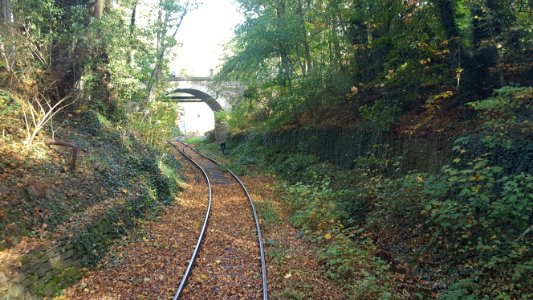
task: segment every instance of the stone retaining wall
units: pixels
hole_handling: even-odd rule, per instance
[[[0,271],[0,299],[41,299],[46,296],[51,297],[60,290],[67,287],[80,278],[80,273],[81,265],[79,261],[82,255],[77,251],[72,243],[66,240],[53,245],[34,249],[20,259],[20,267],[16,270],[10,270],[10,273]]]
[[[159,201],[153,196],[148,198],[141,195],[129,198],[124,201],[119,201],[113,206],[97,211],[79,224],[74,225],[66,231],[70,234],[55,241],[50,240],[48,245],[33,249],[19,259],[19,266],[14,268],[0,265],[0,300],[15,299],[40,299],[56,295],[63,289],[77,282],[81,277],[81,268],[86,267],[92,267],[102,258],[113,240],[123,235],[130,229],[134,227],[135,219],[145,218],[154,213],[163,205],[172,204]]]
[[[448,162],[455,137],[450,137],[443,133],[424,136],[415,136],[396,134],[385,131],[371,124],[363,124],[354,128],[302,128],[294,130],[277,131],[264,134],[243,134],[230,137],[231,146],[234,147],[239,143],[252,140],[265,146],[277,147],[284,152],[301,153],[317,156],[323,161],[327,161],[335,165],[350,168],[354,167],[354,159],[369,153],[374,145],[388,145],[391,156],[402,156],[402,170],[407,171],[435,172]]]

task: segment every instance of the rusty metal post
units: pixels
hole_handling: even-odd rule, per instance
[[[72,143],[57,141],[53,141],[45,143],[50,146],[54,145],[67,147],[71,147],[72,149],[72,158],[70,166],[70,171],[73,172],[75,171],[76,167],[77,156],[78,154],[79,148],[80,147],[73,143]]]

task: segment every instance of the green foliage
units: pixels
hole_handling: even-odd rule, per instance
[[[174,203],[174,196],[178,194],[179,190],[179,184],[182,180],[179,176],[179,172],[180,166],[178,162],[174,156],[167,153],[163,153],[159,158],[158,165],[159,172],[153,172],[152,179],[155,184],[157,190],[158,196],[158,200],[164,203],[169,204]]]
[[[255,205],[258,211],[259,217],[260,215],[261,220],[263,220],[267,226],[272,224],[276,224],[280,223],[280,218],[275,208],[270,201],[262,201],[260,202],[255,202]]]
[[[288,178],[293,177],[294,181],[298,179],[292,176],[300,176],[303,178],[310,177],[308,176],[312,174],[308,172],[312,172],[308,167],[317,163],[318,159],[312,155],[296,154],[289,156],[274,166],[274,167],[277,172],[284,175]]]
[[[11,127],[10,124],[17,121],[17,114],[20,110],[20,103],[13,100],[10,96],[10,92],[6,90],[0,89],[0,127],[2,131],[5,135],[5,129],[9,129]]]
[[[306,185],[300,183],[281,187],[285,191],[284,200],[293,213],[290,219],[291,223],[305,232],[307,237],[321,244],[321,249],[317,255],[324,263],[326,267],[326,276],[342,284],[344,292],[347,296],[357,299],[362,298],[380,299],[389,297],[394,293],[398,299],[403,299],[408,296],[401,291],[395,291],[391,284],[392,278],[388,264],[382,260],[375,259],[377,248],[371,239],[365,237],[365,230],[358,227],[345,227],[341,221],[348,211],[338,209],[339,198],[345,195],[346,191],[331,189],[330,182],[327,178],[321,181]]]
[[[204,137],[189,137],[185,139],[182,141],[189,144],[194,144],[203,142],[207,139]]]
[[[509,149],[513,148],[513,144],[519,143],[523,139],[523,135],[531,135],[531,130],[533,125],[529,124],[533,113],[533,88],[529,87],[520,87],[506,86],[499,89],[495,90],[493,96],[483,100],[468,103],[468,105],[481,113],[483,124],[483,128],[487,131],[482,140],[485,146],[490,149],[501,147]]]
[[[450,299],[448,300],[457,299],[474,300],[478,298],[472,295],[472,291],[475,285],[471,279],[464,279],[454,283],[450,286],[449,290],[443,293],[439,297],[439,299]]]
[[[493,89],[509,81],[530,84],[526,68],[519,67],[526,62],[528,56],[524,51],[532,46],[531,9],[522,1],[502,1],[442,0],[419,2],[395,0],[365,0],[269,1],[237,0],[245,15],[245,22],[236,29],[236,36],[230,45],[234,53],[228,58],[216,80],[239,81],[245,86],[233,96],[232,129],[236,131],[255,129],[270,130],[289,126],[319,123],[323,113],[332,110],[336,112],[337,105],[345,101],[366,101],[376,98],[376,106],[371,102],[361,111],[363,118],[381,120],[387,125],[394,120],[394,115],[411,108],[424,105],[431,113],[476,97],[484,97]],[[378,116],[378,106],[388,109]],[[397,111],[389,111],[393,106]]]
[[[374,175],[392,175],[399,172],[399,168],[401,163],[401,157],[395,157],[391,154],[393,149],[387,144],[374,144],[370,150],[366,155],[357,157],[354,161],[354,167],[361,176]]]
[[[528,104],[531,100],[531,89],[507,87],[496,91],[493,97],[469,104],[481,113],[484,131],[481,140],[485,146],[485,152],[475,155],[468,155],[471,138],[464,137],[457,140],[453,148],[456,154],[452,166],[444,166],[437,175],[413,174],[398,179],[382,181],[379,191],[383,195],[369,215],[371,225],[375,228],[393,230],[407,226],[418,228],[410,234],[426,246],[415,248],[421,255],[431,249],[444,263],[461,267],[455,275],[461,279],[441,296],[446,300],[461,295],[465,297],[486,296],[497,298],[515,297],[527,290],[530,251],[531,239],[523,236],[531,225],[533,212],[533,176],[529,173],[517,171],[504,172],[505,167],[494,163],[497,149],[518,147],[523,151],[528,148],[520,148],[523,144],[516,144],[517,138],[513,136],[513,131],[520,132],[529,125],[524,116],[530,115]],[[376,199],[374,191],[368,195]],[[399,217],[396,212],[402,212]]]
[[[89,223],[86,227],[77,228],[74,233],[73,243],[79,253],[84,254],[81,261],[83,266],[92,266],[98,262],[107,250],[112,240],[122,235],[129,229],[133,228],[139,220],[154,216],[162,206],[172,204],[175,196],[178,192],[179,172],[179,165],[173,156],[166,154],[156,156],[131,157],[137,163],[128,171],[136,173],[135,182],[131,183],[140,187],[141,192],[136,195],[131,195],[120,205],[108,208],[99,217],[99,221],[93,220],[96,224]]]
[[[128,123],[126,123],[125,132],[131,133],[151,146],[160,149],[165,146],[168,140],[170,140],[175,132],[177,115],[177,111],[172,104],[161,102],[153,102],[146,106],[146,111],[128,115]]]
[[[266,166],[288,182],[281,187],[283,200],[292,213],[290,219],[292,224],[303,231],[306,237],[321,245],[320,256],[326,267],[328,276],[342,284],[346,294],[362,298],[412,297],[429,298],[422,287],[398,290],[393,278],[398,275],[390,266],[390,262],[376,257],[381,247],[398,261],[403,262],[414,274],[433,274],[433,283],[446,287],[436,296],[442,299],[504,299],[527,298],[531,296],[531,228],[533,212],[533,177],[527,159],[532,153],[528,142],[531,138],[531,88],[509,86],[496,90],[490,98],[466,104],[478,113],[479,131],[459,138],[455,142],[450,163],[434,174],[420,173],[401,173],[401,157],[395,157],[390,146],[374,144],[366,154],[356,158],[351,171],[342,171],[322,163],[314,156],[305,155],[306,146],[295,146],[291,154],[271,146],[266,148],[258,135],[239,136],[234,139],[239,142],[234,153],[239,161],[248,165],[259,164]],[[381,109],[369,109],[366,113],[380,115]],[[377,237],[373,242],[368,236]]]
[[[392,104],[387,105],[382,101],[378,101],[370,105],[364,105],[359,108],[359,111],[363,120],[366,121],[373,122],[377,126],[384,128],[390,128],[394,123],[396,121],[396,117],[398,113],[398,108]]]
[[[501,167],[489,165],[487,160],[483,158],[478,158],[468,162],[466,168],[444,167],[442,177],[429,178],[426,187],[426,193],[434,199],[428,202],[425,212],[431,216],[434,233],[433,237],[438,240],[442,238],[453,241],[453,245],[460,245],[460,253],[469,253],[473,251],[478,252],[478,259],[484,260],[494,255],[507,253],[507,248],[502,246],[515,239],[528,228],[533,210],[530,202],[533,190],[533,175],[522,173],[511,176],[502,176]]]
[[[441,174],[429,177],[425,184],[424,192],[427,200],[423,212],[427,219],[425,224],[431,235],[430,244],[447,253],[446,260],[455,264],[461,264],[475,284],[472,293],[500,297],[515,295],[524,289],[530,275],[528,270],[531,242],[530,237],[522,238],[522,234],[531,226],[533,211],[531,203],[533,196],[533,176],[529,173],[519,172],[505,175],[501,166],[492,164],[490,160],[492,153],[486,153],[472,159],[464,159],[462,154],[466,151],[463,146],[467,140],[459,139],[456,148],[458,156],[454,160],[455,165],[443,167]],[[485,119],[485,125],[492,129],[495,123],[499,129],[505,130],[506,116],[502,112],[500,121],[493,118]],[[478,104],[480,109],[493,109],[499,106],[500,101],[490,100]],[[502,133],[497,130],[488,132],[496,139]],[[493,139],[485,139],[489,145],[488,149],[494,148]],[[459,288],[457,292],[465,290]]]
[[[294,226],[313,231],[326,229],[328,224],[329,220],[335,220],[338,216],[335,210],[335,203],[332,201],[336,196],[329,186],[329,179],[325,179],[318,185],[306,185],[299,183],[284,187],[287,191],[288,196],[285,201],[294,213],[290,219]]]
[[[196,6],[193,0],[188,7],[177,0],[160,0],[158,5],[149,5],[149,9],[157,9],[161,14],[166,16],[165,20],[146,19],[146,15],[140,13],[137,1],[122,0],[106,7],[103,17],[97,19],[88,14],[87,3],[72,5],[66,2],[18,0],[10,2],[13,10],[6,8],[7,16],[2,16],[0,29],[1,45],[0,65],[5,66],[0,69],[1,84],[0,89],[9,93],[11,100],[6,102],[14,113],[9,116],[11,123],[25,124],[31,141],[43,126],[41,119],[52,125],[51,117],[65,106],[72,112],[95,111],[113,123],[112,127],[124,129],[124,136],[132,133],[154,147],[160,147],[172,133],[177,133],[175,123],[177,116],[175,108],[154,103],[164,88],[161,81],[167,71],[168,51],[177,44],[173,36],[179,19]],[[20,135],[15,128],[5,128],[4,133],[10,136]],[[69,96],[61,106],[55,107],[65,96]],[[156,40],[160,43],[156,47],[152,46]],[[15,107],[13,101],[19,104]]]

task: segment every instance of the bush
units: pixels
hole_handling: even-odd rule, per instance
[[[274,165],[274,170],[279,174],[287,178],[292,178],[292,180],[299,180],[297,179],[312,177],[312,171],[310,174],[310,167],[318,163],[318,158],[312,155],[294,154],[280,161]]]
[[[453,148],[455,155],[452,165],[444,166],[438,174],[410,174],[397,178],[383,177],[378,173],[367,172],[370,178],[357,181],[357,203],[365,203],[367,226],[380,234],[382,240],[387,240],[385,232],[391,236],[388,242],[409,249],[413,253],[407,255],[417,259],[412,263],[427,265],[428,258],[444,266],[442,275],[456,282],[441,296],[446,299],[461,297],[517,298],[531,293],[531,238],[525,234],[531,225],[533,213],[533,176],[521,168],[507,168],[498,157],[502,149],[515,149],[514,153],[526,151],[519,156],[506,157],[506,161],[520,160],[524,154],[527,158],[527,148],[523,148],[524,135],[518,136],[518,132],[528,133],[529,123],[524,116],[529,115],[532,89],[508,87],[496,91],[493,97],[468,104],[481,113],[482,131],[474,136],[480,143],[472,150],[472,136],[459,138]],[[376,164],[385,165],[377,159],[367,159],[360,161],[376,169]],[[357,217],[362,211],[354,211]]]
[[[282,187],[286,192],[284,200],[293,213],[289,220],[296,227],[301,229],[306,233],[306,237],[315,241],[321,246],[318,255],[326,268],[326,276],[340,283],[345,294],[356,299],[378,299],[389,298],[393,293],[397,299],[405,299],[409,297],[403,291],[395,289],[388,263],[376,257],[378,250],[372,239],[368,238],[367,231],[359,227],[347,227],[341,220],[346,217],[346,211],[338,210],[338,198],[348,199],[353,194],[344,190],[335,190],[331,188],[329,178],[325,178],[312,184],[299,183]]]
[[[429,297],[419,285],[415,284],[407,289],[400,287],[403,283],[394,283],[393,274],[414,272],[427,279],[441,293],[430,295],[446,299],[527,299],[533,297],[533,261],[531,257],[531,233],[533,214],[533,176],[529,157],[533,157],[531,138],[533,133],[531,120],[533,88],[505,87],[496,91],[492,97],[468,104],[480,113],[481,130],[455,140],[451,162],[434,174],[420,173],[401,174],[399,169],[401,158],[392,156],[392,152],[386,145],[374,145],[366,156],[358,157],[354,162],[354,169],[349,172],[342,172],[320,162],[316,157],[303,154],[288,154],[279,149],[257,147],[257,138],[243,142],[238,146],[241,163],[266,165],[286,180],[283,199],[292,212],[291,223],[305,232],[307,237],[321,245],[320,256],[326,267],[328,276],[343,283],[347,295],[364,298],[413,297],[419,293],[425,298]],[[377,257],[378,247],[391,256],[390,263],[403,262],[408,270],[393,273],[388,263]]]
[[[430,242],[442,254],[446,254],[446,260],[455,265],[461,265],[479,286],[479,293],[495,297],[507,293],[517,296],[523,285],[532,275],[531,270],[524,272],[531,263],[530,258],[531,239],[520,239],[521,234],[530,226],[533,209],[531,202],[533,191],[533,175],[522,173],[511,176],[503,176],[501,167],[490,165],[486,159],[478,158],[466,164],[471,168],[444,167],[441,175],[429,179],[424,192],[431,197],[424,211],[427,216],[427,230],[433,234]]]
[[[367,105],[363,105],[359,108],[359,112],[361,116],[364,121],[372,122],[376,126],[380,128],[389,128],[393,125],[400,110],[397,106],[391,103],[386,103],[383,101],[377,101],[372,104]]]

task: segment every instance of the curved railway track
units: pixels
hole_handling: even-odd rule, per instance
[[[237,183],[241,190],[240,194],[246,196],[253,219],[255,230],[257,249],[260,258],[261,286],[261,291],[262,299],[268,299],[268,292],[266,270],[266,261],[264,251],[264,245],[259,221],[256,210],[251,197],[243,182],[230,170],[225,170],[232,176],[230,177],[222,173],[222,165],[217,161],[200,153],[182,142],[170,142],[182,155],[199,169],[206,180],[208,187],[208,206],[199,237],[188,265],[181,279],[178,287],[173,297],[173,300],[180,299],[185,292],[199,256],[205,261],[207,257],[211,255],[209,250],[202,247],[207,237],[208,241],[211,235],[216,235],[208,232],[206,237],[206,231],[213,231],[213,229],[208,230],[211,216],[217,214],[212,212],[213,196],[212,184],[222,186],[229,185],[231,180]],[[232,269],[240,270],[243,264],[246,259],[235,259],[235,263],[229,263],[225,266],[222,266],[227,274],[217,276],[224,277],[235,278],[243,275],[235,274],[235,270],[231,273]],[[242,249],[235,250],[231,245],[226,245],[224,249],[223,257],[232,256],[227,253],[232,253],[241,251]],[[220,197],[235,197],[239,192],[230,187],[231,192],[230,195],[220,193]],[[219,236],[229,234],[226,232],[218,232],[217,237],[219,237],[218,242],[222,241]],[[207,282],[207,275],[201,273],[200,278],[205,277]],[[209,288],[215,291],[221,287],[211,287]],[[236,219],[245,217],[243,216],[232,216]],[[258,289],[258,287],[249,286],[250,289]],[[246,295],[236,295],[236,297],[242,297]],[[248,295],[247,298],[257,298]],[[220,258],[215,262],[221,263]],[[217,193],[217,188],[215,188],[215,196]],[[215,242],[211,241],[210,246]]]

